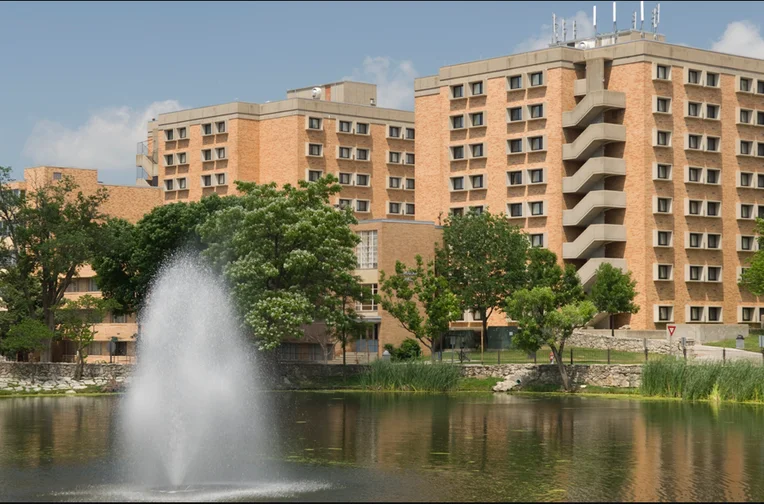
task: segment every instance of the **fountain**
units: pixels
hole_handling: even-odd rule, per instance
[[[142,318],[142,326],[136,367],[121,411],[122,439],[130,475],[142,484],[153,486],[157,491],[177,493],[190,492],[213,481],[242,479],[241,468],[248,455],[257,452],[261,408],[255,406],[256,363],[241,334],[224,285],[199,259],[187,254],[179,254],[164,267],[151,290]]]

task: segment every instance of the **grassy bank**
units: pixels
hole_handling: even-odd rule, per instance
[[[761,348],[759,347],[758,334],[749,334],[749,336],[744,339],[744,350],[754,352],[761,353]],[[705,343],[705,345],[718,347],[731,348],[736,348],[736,339],[726,339],[718,341]]]
[[[461,378],[461,371],[457,366],[443,365],[433,365],[420,362],[394,363],[383,361],[374,361],[364,373],[359,376],[359,384],[362,388],[370,390],[444,392],[455,390]]]
[[[764,402],[764,366],[759,366],[747,361],[735,361],[725,364],[715,362],[688,364],[683,360],[675,359],[663,359],[646,363],[643,368],[641,395],[680,398],[686,400],[718,400],[742,402]]]

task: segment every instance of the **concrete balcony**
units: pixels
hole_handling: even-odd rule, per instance
[[[595,274],[600,265],[604,263],[608,263],[617,268],[627,272],[626,264],[626,260],[622,258],[602,258],[598,257],[589,259],[577,272],[582,284],[585,289],[591,286],[595,279]]]
[[[621,92],[605,90],[589,92],[584,99],[571,111],[562,113],[562,126],[565,128],[583,128],[589,125],[591,121],[600,115],[605,111],[613,109],[624,109],[626,104],[625,93]]]
[[[585,96],[587,92],[586,78],[581,78],[583,79],[578,79],[574,81],[574,97]]]
[[[626,227],[622,225],[608,224],[594,224],[587,227],[574,241],[563,244],[563,259],[576,259],[589,258],[594,251],[598,248],[609,243],[626,241]]]
[[[621,191],[599,190],[590,192],[572,209],[563,211],[563,226],[583,226],[588,225],[591,221],[605,210],[609,209],[626,207],[626,197],[625,193]]]
[[[573,142],[563,145],[563,160],[567,161],[582,160],[586,159],[592,155],[596,150],[609,143],[618,142],[625,142],[626,138],[626,127],[618,124],[604,123],[590,124]]]
[[[626,176],[625,159],[605,157],[595,157],[588,160],[581,166],[575,174],[562,180],[563,193],[580,193],[587,192],[596,184],[610,176]]]

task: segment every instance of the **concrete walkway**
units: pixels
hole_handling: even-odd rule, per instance
[[[721,361],[723,358],[723,349],[720,347],[696,344],[691,347],[691,352],[697,360],[716,360]],[[760,365],[763,361],[761,353],[753,352],[742,350],[727,348],[726,351],[726,360],[749,360]]]

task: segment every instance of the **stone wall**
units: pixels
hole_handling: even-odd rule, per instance
[[[586,331],[575,331],[572,337],[567,340],[566,346],[581,347],[599,349],[605,349],[609,348],[612,350],[630,352],[644,352],[645,344],[645,340],[638,338],[630,338],[614,337]],[[647,347],[649,353],[655,353],[665,355],[676,355],[681,354],[681,349],[679,345],[679,341],[670,342],[666,339],[661,340],[657,339],[647,339]],[[688,339],[688,346],[692,345],[693,341]]]
[[[65,378],[75,378],[76,363],[40,363],[18,362],[0,362],[0,379],[9,380],[21,380],[40,381],[57,380]],[[84,364],[83,378],[116,378],[129,376],[133,369],[133,365],[115,364]]]
[[[504,382],[498,384],[493,390],[497,391],[506,391],[530,385],[562,385],[559,368],[555,365],[514,364],[503,364],[501,365],[467,365],[463,367],[462,376],[473,378],[503,378]],[[633,388],[641,385],[642,365],[568,365],[566,368],[573,384],[578,385],[588,385],[604,387]]]

